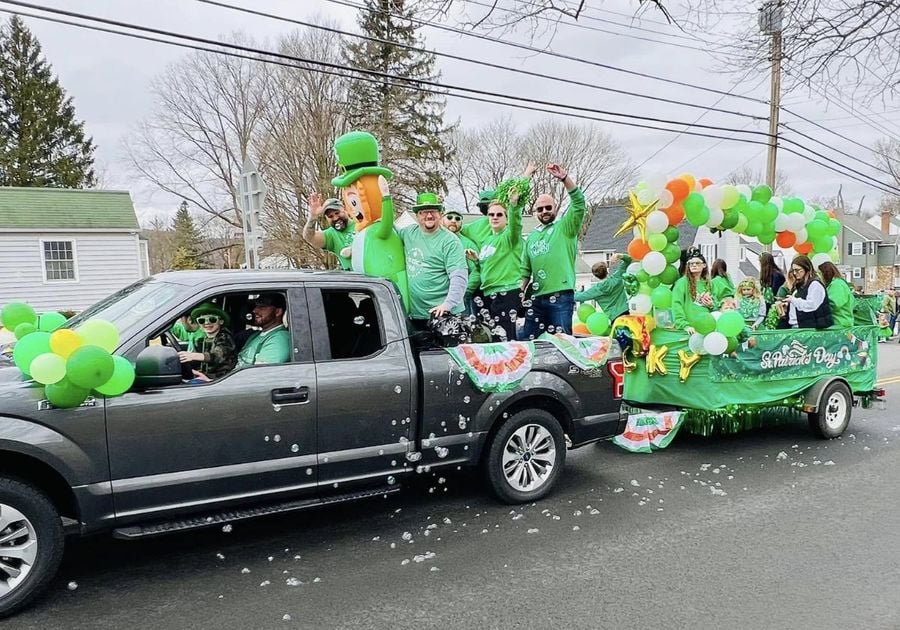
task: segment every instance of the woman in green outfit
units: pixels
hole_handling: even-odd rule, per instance
[[[729,297],[736,298],[736,293],[735,286],[727,271],[727,264],[723,259],[718,259],[713,262],[710,274],[711,292],[716,305],[720,305],[725,298]]]
[[[711,312],[715,307],[706,261],[698,248],[690,248],[687,253],[685,266],[683,275],[677,280],[672,290],[672,315],[676,328],[683,330],[693,335],[697,330],[690,326],[687,317],[687,311],[692,304]]]
[[[826,262],[819,265],[818,269],[824,282],[828,299],[830,304],[833,321],[832,328],[848,328],[854,325],[854,318],[853,313],[855,305],[855,298],[849,284],[845,281],[837,267],[832,262]]]

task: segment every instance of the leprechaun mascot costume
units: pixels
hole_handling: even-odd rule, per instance
[[[409,311],[409,290],[403,244],[393,225],[394,205],[386,181],[392,177],[392,172],[378,163],[380,159],[378,142],[372,134],[362,131],[355,131],[343,135],[335,140],[334,147],[339,166],[343,169],[343,174],[333,179],[332,184],[339,189],[346,209],[356,220],[357,236],[353,240],[351,261],[352,269],[370,276],[386,278],[394,283],[401,295],[405,308]]]

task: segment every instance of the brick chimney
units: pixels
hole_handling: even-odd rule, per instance
[[[882,233],[886,236],[890,236],[890,230],[891,220],[892,216],[890,210],[882,210],[881,215],[881,229]]]

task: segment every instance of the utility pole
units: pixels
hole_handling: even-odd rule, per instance
[[[768,152],[766,175],[766,184],[774,191],[775,189],[777,151],[781,90],[782,32],[783,0],[766,0],[759,12],[759,26],[761,32],[771,36],[771,77]],[[763,245],[763,251],[772,252],[772,245]]]

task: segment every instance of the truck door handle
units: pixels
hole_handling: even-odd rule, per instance
[[[287,388],[275,389],[271,391],[271,399],[273,404],[301,404],[309,402],[309,387],[298,387],[296,388]]]

